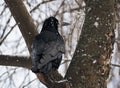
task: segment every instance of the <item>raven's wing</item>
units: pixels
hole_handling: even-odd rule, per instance
[[[61,56],[62,58],[62,55],[65,51],[65,47],[63,38],[59,35],[56,36],[58,36],[56,40],[50,41],[45,44],[44,49],[42,53],[42,58],[41,56],[40,62],[38,66],[38,69],[40,69],[47,64],[52,61],[56,59],[57,59],[61,58],[62,60]]]
[[[44,49],[45,43],[40,36],[41,35],[37,35],[34,40],[31,47],[32,49],[31,55],[32,61],[32,71],[35,72],[39,72],[38,69],[39,60],[40,60],[42,53]]]
[[[44,31],[46,32],[42,32],[37,36],[36,36],[35,40],[33,42],[32,47],[32,51],[31,55],[32,59],[32,71],[36,73],[40,71],[41,72],[45,73],[51,70],[53,70],[53,68],[57,69],[61,61],[62,57],[62,55],[65,51],[65,47],[63,38],[58,34],[52,33],[53,32]]]

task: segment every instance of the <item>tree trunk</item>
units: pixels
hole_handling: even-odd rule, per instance
[[[21,32],[23,36],[29,51],[31,52],[31,46],[33,39],[36,34],[38,34],[38,32],[37,32],[35,24],[34,24],[32,19],[27,10],[22,0],[4,0],[9,8],[12,14],[12,15],[14,18],[19,27]]]
[[[80,39],[78,43],[77,48],[74,55],[65,77],[66,78],[68,79],[71,85],[71,88],[106,88],[106,80],[108,77],[109,69],[110,71],[109,65],[110,57],[111,59],[112,48],[114,41],[114,34],[115,24],[114,19],[115,21],[114,14],[114,0],[85,0],[86,4],[86,17],[81,34]]]

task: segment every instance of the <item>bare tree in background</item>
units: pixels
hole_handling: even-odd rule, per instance
[[[31,17],[35,15],[32,14],[37,10],[41,13],[43,12],[41,8],[39,8],[41,4],[46,4],[46,8],[47,8],[45,12],[52,13],[50,14],[57,17],[61,20],[60,24],[63,20],[68,21],[72,24],[64,29],[62,26],[60,28],[64,30],[60,30],[61,34],[63,35],[64,39],[66,42],[66,52],[67,52],[65,56],[69,59],[64,60],[63,63],[66,62],[70,61],[71,57],[67,57],[73,54],[74,49],[75,50],[75,54],[74,54],[73,59],[67,72],[65,76],[67,80],[63,81],[65,80],[57,73],[50,74],[44,77],[39,74],[36,74],[40,80],[41,81],[49,88],[106,88],[106,86],[105,82],[108,76],[109,70],[109,62],[112,49],[114,34],[113,30],[114,30],[114,0],[110,0],[106,1],[104,0],[100,1],[94,0],[85,0],[86,6],[86,17],[85,21],[78,45],[76,51],[73,46],[74,44],[76,45],[75,41],[71,38],[79,39],[79,37],[81,30],[82,24],[84,21],[84,16],[83,16],[81,21],[81,12],[83,8],[82,5],[83,1],[81,0],[74,0],[58,1],[59,3],[57,10],[52,8],[52,6],[49,6],[48,3],[52,3],[57,0],[43,1],[37,5],[30,11],[31,15],[31,16],[28,13],[23,4],[22,0],[4,0],[8,6],[4,5],[3,11],[0,11],[2,15],[7,6],[8,7],[12,13],[9,17],[8,21],[6,22],[8,25],[12,16],[15,18],[17,24],[16,24],[12,26],[10,31],[5,36],[5,32],[7,28],[9,25],[5,26],[2,31],[1,36],[0,44],[2,44],[9,34],[14,28],[17,25],[18,25],[24,39],[28,48],[29,52],[31,52],[31,48],[30,48],[32,40],[37,33],[36,29],[40,29],[39,24],[42,24],[38,21],[40,20],[44,20],[40,14],[38,15],[39,19],[34,19],[34,21],[37,26],[35,26]],[[6,56],[2,55],[0,57],[1,62],[0,63],[2,65],[17,66],[29,68],[31,67],[31,60],[30,58],[22,57]],[[26,2],[30,8],[32,4],[26,0],[25,4]],[[34,0],[32,0],[30,1],[34,3],[38,1]],[[54,79],[54,82],[51,82],[51,78]],[[74,37],[74,33],[79,33],[75,36]],[[50,15],[46,14],[44,15],[47,17]],[[69,30],[68,33],[64,31]],[[65,36],[65,35],[69,35],[70,36]],[[73,51],[71,51],[72,48]],[[57,80],[62,80],[60,81]]]

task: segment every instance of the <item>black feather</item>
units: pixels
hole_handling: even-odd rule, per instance
[[[40,72],[44,74],[57,70],[60,64],[62,59],[62,55],[65,51],[65,47],[63,38],[61,36],[58,31],[58,20],[54,17],[48,17],[50,18],[46,19],[43,25],[43,27],[40,34],[37,35],[34,40],[32,46],[32,51],[31,55],[32,59],[32,71],[36,73]]]

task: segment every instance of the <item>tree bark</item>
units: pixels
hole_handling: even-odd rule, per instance
[[[109,62],[111,57],[112,49],[114,41],[114,34],[115,24],[114,19],[115,21],[114,14],[114,0],[85,0],[86,4],[86,14],[85,23],[84,23],[80,38],[74,55],[65,77],[66,78],[68,79],[71,85],[71,88],[106,88],[106,78],[107,80],[110,67],[109,69]]]
[[[22,67],[30,69],[32,65],[31,58],[30,57],[16,56],[4,55],[0,55],[0,65],[9,66],[13,66]]]

